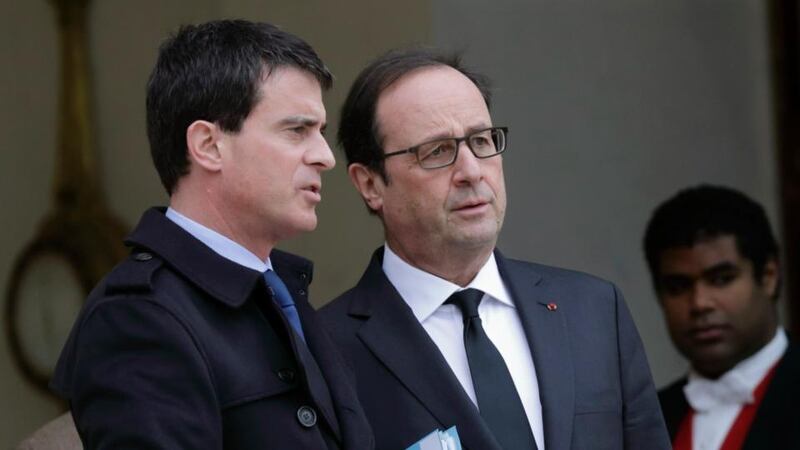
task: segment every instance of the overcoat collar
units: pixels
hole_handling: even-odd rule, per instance
[[[235,263],[219,255],[165,216],[165,208],[151,208],[145,212],[137,226],[125,241],[126,245],[142,250],[146,250],[155,254],[213,298],[233,308],[243,305],[262,278],[260,273]],[[270,255],[274,269],[282,279],[304,278],[306,285],[311,281],[313,266],[309,260],[274,249]]]

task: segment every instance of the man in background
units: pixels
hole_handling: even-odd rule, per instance
[[[372,449],[373,439],[346,370],[327,335],[322,332],[306,297],[313,270],[310,261],[274,249],[278,242],[317,227],[315,208],[321,199],[321,174],[335,166],[334,157],[322,134],[327,118],[320,93],[331,85],[332,76],[308,43],[269,24],[240,21],[220,21],[184,27],[163,44],[147,87],[147,127],[153,161],[169,197],[169,208],[148,209],[126,243],[133,248],[131,256],[112,271],[91,293],[59,360],[52,385],[70,404],[79,433],[86,449]]]
[[[649,222],[644,239],[644,248],[652,279],[672,341],[690,363],[689,374],[658,393],[675,450],[708,449],[748,449],[759,450],[800,448],[800,428],[794,409],[800,400],[800,350],[788,342],[785,331],[779,324],[777,305],[780,283],[779,249],[763,208],[742,193],[726,187],[703,185],[681,191],[658,207]]]
[[[342,112],[339,137],[347,156],[349,176],[371,212],[383,222],[386,244],[377,250],[358,284],[322,310],[324,319],[357,374],[359,396],[373,428],[378,448],[402,450],[435,429],[456,425],[464,447],[471,450],[668,449],[669,445],[644,351],[622,296],[611,283],[575,272],[509,259],[494,248],[505,216],[506,201],[503,168],[508,129],[493,124],[489,111],[490,93],[485,78],[465,69],[457,59],[426,50],[388,52],[363,70],[351,88]]]

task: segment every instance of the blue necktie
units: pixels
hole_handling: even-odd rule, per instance
[[[263,274],[274,301],[280,306],[283,313],[288,322],[305,343],[305,339],[297,309],[293,300],[286,286],[277,274],[272,270],[268,270]]]

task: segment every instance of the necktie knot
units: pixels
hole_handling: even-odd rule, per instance
[[[445,304],[454,304],[460,309],[465,320],[472,319],[479,317],[478,311],[478,307],[483,297],[484,293],[478,289],[468,288],[454,293],[446,300]]]
[[[708,411],[728,405],[745,405],[754,402],[753,388],[739,373],[732,371],[715,380],[710,380],[703,378],[692,378],[684,387],[684,391],[687,401],[695,411]]]
[[[297,309],[294,301],[285,284],[273,270],[267,270],[263,275],[272,297],[273,301],[279,305],[288,322],[301,338],[305,341],[305,338]]]
[[[276,273],[274,270],[267,270],[263,275],[266,281],[271,294],[275,300],[281,307],[285,307],[294,305],[294,302],[286,286]]]

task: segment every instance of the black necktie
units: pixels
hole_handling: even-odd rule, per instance
[[[479,290],[471,288],[456,292],[449,297],[446,302],[457,305],[463,314],[464,328],[464,343],[480,414],[504,450],[529,450],[537,448],[535,440],[521,401],[507,367],[500,353],[485,333],[478,312],[478,306],[484,293]]]

